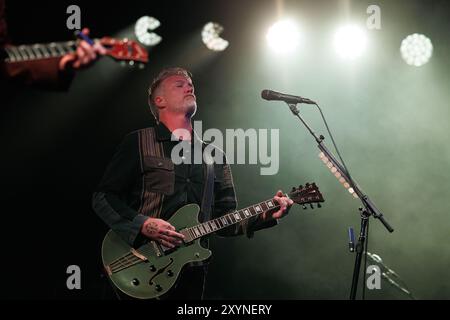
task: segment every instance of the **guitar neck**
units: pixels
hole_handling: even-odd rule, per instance
[[[77,45],[78,41],[69,41],[65,42],[54,42],[47,44],[19,45],[21,46],[7,46],[4,48],[6,55],[4,62],[7,63],[30,61],[49,58],[60,57],[66,55],[66,54],[75,52]]]
[[[250,218],[258,215],[269,210],[277,209],[281,206],[277,202],[272,199],[270,199],[234,212],[227,214],[215,219],[211,220],[205,222],[192,227],[179,231],[185,235],[185,241],[189,242],[218,231],[227,227],[237,224]]]

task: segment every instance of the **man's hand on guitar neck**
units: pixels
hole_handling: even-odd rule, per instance
[[[89,43],[82,39],[79,43],[75,53],[68,54],[63,56],[59,62],[59,70],[64,71],[70,63],[73,69],[80,69],[88,66],[98,59],[98,55],[102,55],[106,54],[106,49],[98,42],[91,46]],[[89,33],[89,28],[84,28],[81,32],[87,36]]]
[[[273,198],[274,201],[280,205],[280,209],[277,211],[270,211],[264,212],[261,216],[263,220],[278,219],[279,219],[287,215],[291,207],[294,202],[292,200],[285,196],[281,190],[279,190]]]
[[[164,220],[157,218],[148,218],[144,223],[141,228],[141,233],[148,238],[153,240],[168,248],[173,248],[178,245],[182,244],[182,240],[184,239],[184,235],[175,231],[175,227],[168,222]]]

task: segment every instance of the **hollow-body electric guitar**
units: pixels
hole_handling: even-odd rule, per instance
[[[185,236],[184,243],[173,249],[165,247],[155,241],[150,240],[138,248],[132,248],[113,231],[109,231],[103,240],[102,249],[102,258],[104,267],[108,276],[113,284],[124,293],[134,298],[145,299],[157,298],[165,294],[174,286],[183,267],[187,265],[202,265],[213,255],[211,251],[200,244],[200,239],[215,232],[267,211],[278,210],[280,206],[275,200],[270,199],[265,201],[225,215],[215,219],[200,223],[198,218],[200,209],[197,204],[189,204],[176,211],[169,221],[175,227],[177,231]],[[305,208],[308,203],[312,209],[315,202],[320,208],[320,203],[324,201],[323,197],[315,183],[293,188],[288,197]]]

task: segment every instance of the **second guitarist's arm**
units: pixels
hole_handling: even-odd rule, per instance
[[[0,49],[4,55],[1,56],[0,65],[0,73],[2,77],[29,85],[33,84],[35,85],[39,84],[45,87],[52,88],[66,88],[70,82],[72,75],[59,72],[59,62],[61,58],[49,58],[32,61],[28,61],[11,63],[4,63],[2,59],[6,58],[6,54],[2,49],[9,45],[10,40],[8,36],[8,31],[5,12],[5,4],[4,0],[0,0]]]

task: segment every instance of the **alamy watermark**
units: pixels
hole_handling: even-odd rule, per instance
[[[73,290],[75,289],[80,290],[81,288],[81,270],[79,266],[77,265],[71,265],[67,267],[66,272],[69,275],[66,281],[66,285],[69,290]]]
[[[194,121],[193,128],[201,140],[214,143],[206,146],[203,151],[200,144],[194,144],[194,154],[191,156],[185,156],[191,152],[191,145],[188,143],[180,143],[172,149],[171,160],[176,164],[187,163],[201,164],[207,161],[205,154],[207,154],[218,164],[223,164],[225,160],[222,153],[214,149],[219,149],[225,151],[226,155],[226,162],[229,164],[259,164],[265,166],[260,168],[260,175],[274,175],[278,173],[279,169],[279,129],[258,129],[251,128],[244,131],[244,129],[225,129],[225,136],[219,129],[213,128],[207,129],[204,133],[202,130],[202,121]],[[190,134],[186,129],[175,129],[172,135],[172,141],[178,141],[177,137]],[[248,163],[246,161],[248,155]]]
[[[79,6],[77,5],[71,5],[67,7],[66,12],[66,13],[71,15],[66,19],[66,27],[70,30],[80,30],[81,28],[81,10]]]
[[[367,7],[366,13],[370,15],[367,19],[366,21],[366,25],[369,30],[380,30],[381,28],[381,8],[377,5],[371,5]]]
[[[379,267],[375,265],[371,265],[367,267],[367,269],[366,273],[371,275],[369,275],[366,280],[366,285],[369,290],[377,289],[381,289],[381,272],[380,267]]]

